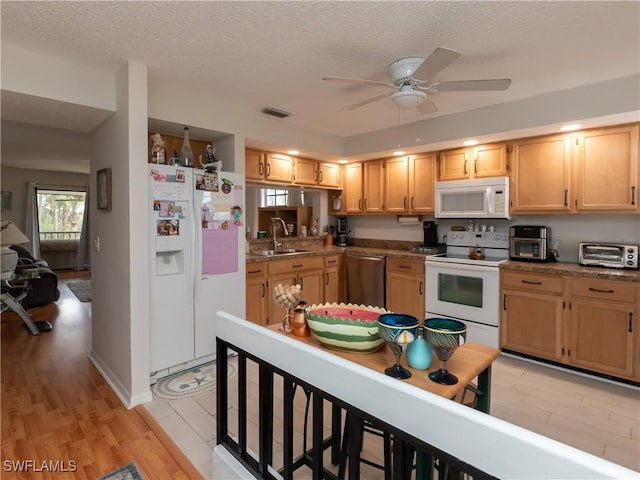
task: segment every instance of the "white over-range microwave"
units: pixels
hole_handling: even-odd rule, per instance
[[[496,218],[509,219],[509,177],[494,177],[490,178],[450,181],[435,182],[436,204],[435,218]]]

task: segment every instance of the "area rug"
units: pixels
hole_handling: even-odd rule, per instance
[[[67,286],[81,302],[91,302],[91,280],[84,280],[80,281],[67,282]]]
[[[156,395],[163,398],[174,399],[186,397],[201,393],[214,388],[216,381],[216,365],[214,361],[190,369],[171,376],[160,379],[154,386],[153,390]],[[234,376],[236,372],[234,365],[227,363],[228,377]]]
[[[143,476],[139,472],[135,463],[131,463],[105,475],[100,477],[98,480],[143,480]]]

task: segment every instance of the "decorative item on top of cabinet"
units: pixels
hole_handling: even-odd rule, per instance
[[[194,157],[193,153],[189,139],[189,128],[184,126],[184,134],[183,141],[180,152],[180,156],[181,164],[186,167],[194,168]]]
[[[507,175],[507,148],[505,143],[494,143],[465,148],[460,148],[442,151],[439,153],[439,180],[443,181],[476,178],[481,178],[503,176]]]
[[[163,133],[161,133],[162,139],[163,139],[166,153],[164,158],[166,159],[169,152],[173,152],[173,156],[168,159],[167,163],[176,166],[185,166],[179,157],[179,153],[184,142],[184,136],[180,137],[180,136]],[[207,145],[213,142],[210,140],[200,140],[189,137],[189,141],[192,151],[198,154],[206,151]],[[151,146],[152,137],[161,132],[148,132],[149,140]]]
[[[166,151],[164,142],[161,135],[157,133],[150,135],[151,144],[150,149],[150,157],[149,162],[159,164],[166,164]]]

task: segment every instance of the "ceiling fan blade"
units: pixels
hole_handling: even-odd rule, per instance
[[[435,49],[432,53],[415,71],[411,77],[427,81],[461,56],[460,52],[440,47]]]
[[[511,79],[487,79],[485,80],[450,81],[432,84],[429,88],[429,90],[438,92],[457,91],[500,91],[508,89],[511,83]]]
[[[428,98],[426,98],[418,107],[419,114],[426,115],[436,112],[438,109],[434,103]]]
[[[374,85],[386,86],[390,87],[394,87],[394,85],[390,83],[386,82],[370,80],[343,77],[333,76],[326,76],[321,78],[322,80],[329,81],[336,81],[350,83],[362,83]]]
[[[396,92],[391,92],[383,94],[382,94],[357,103],[347,107],[344,110],[350,111],[360,107],[378,100],[383,98],[391,96],[391,95]]]

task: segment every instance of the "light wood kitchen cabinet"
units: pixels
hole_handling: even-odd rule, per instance
[[[501,270],[502,296],[502,307],[500,327],[500,344],[502,349],[511,350],[555,361],[562,361],[562,346],[563,314],[566,304],[563,298],[564,285],[563,278],[559,276]]]
[[[510,179],[512,187],[510,194],[511,198],[510,209],[512,213],[567,212],[571,211],[570,202],[571,168],[571,136],[567,134],[524,139],[514,142],[511,147],[512,154]]]
[[[443,181],[503,176],[507,175],[507,146],[503,143],[496,143],[492,144],[479,145],[474,147],[453,149],[440,152],[439,161],[440,166],[439,171],[439,180]]]
[[[292,179],[292,158],[286,155],[275,153],[265,153],[265,180],[280,182],[290,183]]]
[[[412,155],[409,158],[409,212],[418,214],[427,213],[433,213],[435,209],[435,185],[437,168],[437,153],[424,153],[426,154]]]
[[[260,207],[258,210],[258,229],[266,231],[268,236],[271,237],[272,233],[271,227],[272,223],[271,219],[275,217],[283,219],[286,224],[293,224],[294,227],[293,236],[298,236],[299,230],[302,225],[309,227],[312,214],[312,207]],[[280,230],[277,234],[279,239],[285,242],[288,237]]]
[[[590,370],[625,378],[640,377],[640,371],[634,372],[634,359],[638,359],[638,302],[640,298],[640,287],[632,283],[581,278],[571,278],[570,320],[569,337],[566,342],[566,357],[569,364]]]
[[[292,285],[299,284],[302,288],[302,299],[306,301],[309,305],[323,303],[324,297],[324,261],[323,257],[297,257],[284,260],[277,260],[269,262],[268,269],[269,307],[269,325],[282,322],[285,313],[284,309],[276,304],[271,297],[271,292],[278,283],[285,285]]]
[[[324,290],[324,303],[339,303],[345,301],[345,286],[343,260],[343,255],[328,255],[324,257],[324,275],[325,279]]]
[[[422,260],[414,260],[391,257],[387,257],[387,266],[386,309],[392,312],[408,314],[413,316],[422,322],[425,317],[425,262]]]
[[[341,173],[340,165],[322,162],[318,162],[318,185],[324,187],[337,189],[341,187],[341,178],[340,171]]]
[[[264,156],[263,152],[257,151],[258,150],[245,149],[245,178],[248,180],[264,180],[265,169]]]
[[[388,213],[405,213],[409,211],[409,159],[406,155],[401,157],[395,157],[385,160],[385,202],[385,211]]]
[[[314,186],[318,184],[318,162],[315,160],[300,158],[296,158],[293,160],[294,166],[293,183],[303,185]]]
[[[612,128],[588,130],[575,135],[575,169],[577,189],[574,200],[576,211],[638,211],[638,187],[639,179],[638,152],[639,148],[638,125],[628,125]]]
[[[345,189],[343,192],[342,202],[345,204],[344,208],[346,213],[363,213],[363,174],[364,170],[363,163],[352,163],[345,166]]]
[[[268,300],[269,300],[267,288],[267,263],[255,263],[253,264],[248,264],[246,270],[246,318],[250,321],[263,326],[268,325]]]
[[[384,160],[368,161],[363,163],[363,209],[365,213],[382,213],[385,207],[384,202]]]
[[[292,157],[278,153],[265,152],[249,149],[245,149],[245,176],[248,181],[267,181],[283,183],[292,183],[293,174]]]

